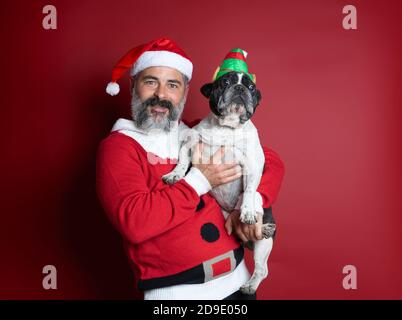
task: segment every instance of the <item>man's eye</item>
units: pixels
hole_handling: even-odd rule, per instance
[[[170,88],[174,89],[178,88],[178,85],[173,83],[170,83],[169,86]]]
[[[145,83],[147,85],[154,85],[155,83],[155,81],[151,80],[146,80]]]

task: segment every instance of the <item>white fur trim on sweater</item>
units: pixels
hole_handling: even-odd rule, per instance
[[[184,179],[197,193],[200,196],[209,192],[212,188],[208,180],[200,170],[194,167],[191,167],[190,171],[188,173],[184,178]]]
[[[192,76],[193,65],[191,61],[178,54],[168,51],[146,51],[141,55],[133,66],[130,72],[130,75],[133,76],[138,73],[149,67],[165,66],[173,68],[179,71],[185,75],[190,80]]]
[[[154,154],[163,159],[178,159],[179,151],[179,147],[186,136],[186,131],[190,129],[182,122],[177,126],[173,128],[168,132],[161,130],[154,130],[150,132],[143,131],[142,129],[136,127],[134,121],[120,118],[115,123],[111,131],[117,131],[130,137],[137,141],[143,148],[147,152]]]

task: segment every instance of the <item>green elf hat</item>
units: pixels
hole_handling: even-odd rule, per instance
[[[255,74],[250,74],[248,71],[248,67],[246,62],[247,52],[239,48],[235,48],[230,51],[226,56],[223,61],[220,67],[217,68],[215,72],[213,78],[213,82],[225,74],[232,71],[243,73],[247,75],[256,84],[256,78]]]

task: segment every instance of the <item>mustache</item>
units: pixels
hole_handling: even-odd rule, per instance
[[[173,103],[169,101],[161,99],[156,96],[154,96],[142,101],[136,93],[137,92],[133,92],[131,104],[132,116],[136,126],[144,130],[157,129],[162,129],[166,131],[170,130],[171,123],[179,119],[184,107],[185,101],[185,96],[176,107]],[[168,114],[160,123],[156,123],[152,120],[152,116],[149,115],[147,110],[149,106],[156,106],[156,105],[169,110]]]
[[[153,97],[144,101],[143,104],[144,107],[150,106],[154,106],[158,105],[161,107],[167,108],[170,111],[172,111],[173,107],[173,105],[170,101],[166,100],[162,100],[158,98],[160,97]]]

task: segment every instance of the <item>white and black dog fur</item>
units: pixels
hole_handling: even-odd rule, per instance
[[[255,224],[257,220],[257,214],[255,206],[255,199],[256,191],[260,181],[264,167],[264,154],[259,139],[257,130],[250,119],[254,113],[261,99],[260,92],[246,73],[229,72],[219,78],[212,83],[205,84],[201,89],[202,94],[209,99],[210,108],[212,112],[196,126],[190,130],[180,149],[179,156],[179,162],[173,171],[162,177],[166,183],[172,184],[184,177],[191,164],[191,152],[198,142],[202,141],[204,145],[202,156],[208,159],[222,146],[226,146],[222,162],[226,163],[234,161],[242,167],[243,178],[213,188],[210,192],[219,204],[226,218],[241,200],[240,213],[240,221],[249,224]],[[264,238],[253,243],[249,241],[247,246],[254,251],[254,271],[249,281],[240,288],[243,293],[254,294],[261,281],[268,276],[268,260],[273,244],[276,227],[271,208],[264,209],[262,231]]]

